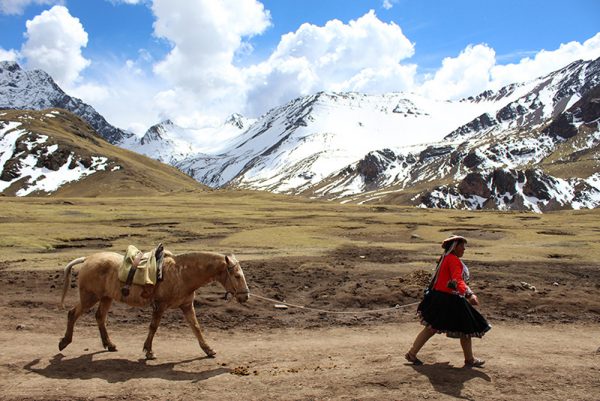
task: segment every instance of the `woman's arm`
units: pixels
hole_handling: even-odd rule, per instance
[[[471,291],[463,279],[463,269],[462,264],[459,258],[455,256],[449,260],[449,271],[450,279],[448,282],[448,288],[450,288],[459,295],[464,296]]]

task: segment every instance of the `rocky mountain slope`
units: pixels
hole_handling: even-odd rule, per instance
[[[577,62],[535,81],[533,88],[494,112],[486,112],[449,133],[444,139],[420,152],[412,152],[401,149],[374,152],[329,179],[328,184],[320,187],[314,192],[334,196],[340,194],[339,188],[347,187],[349,182],[360,182],[367,193],[358,193],[351,199],[358,202],[375,200],[407,202],[425,207],[462,208],[477,209],[484,208],[544,211],[565,208],[596,208],[600,202],[600,59],[592,62]],[[480,102],[510,92],[514,88],[508,86],[499,93],[486,92],[472,101]]]
[[[207,127],[199,129],[186,129],[179,126],[170,120],[166,120],[149,128],[141,138],[134,136],[125,138],[117,143],[117,145],[163,162],[175,165],[186,158],[202,152],[209,152],[216,153],[223,149],[227,149],[231,140],[237,137],[254,122],[238,114],[232,114],[222,124],[211,127]]]
[[[172,165],[201,182],[214,188],[233,187],[302,195],[345,202],[369,203],[390,202],[427,207],[545,211],[566,208],[594,208],[600,206],[600,172],[598,147],[600,143],[599,109],[600,59],[575,62],[546,76],[527,82],[514,84],[459,101],[438,101],[410,93],[371,95],[355,93],[320,93],[296,99],[270,111],[255,121],[234,114],[220,126],[187,130],[167,120],[150,128],[141,139],[121,131],[102,131],[102,117],[92,117],[91,108],[65,95],[47,75],[41,71],[25,72],[13,63],[0,63],[0,107],[15,109],[36,109],[52,105],[74,109],[110,142]]]
[[[436,101],[405,93],[377,95],[320,93],[298,99],[270,111],[242,133],[222,152],[192,154],[173,164],[203,183],[214,187],[229,186],[305,195],[348,202],[400,202],[426,207],[525,209],[539,211],[567,208],[597,207],[600,203],[598,154],[599,132],[597,111],[600,76],[600,60],[575,62],[558,71],[530,82],[513,84],[494,92],[490,91],[456,102]]]
[[[41,111],[0,110],[0,194],[14,196],[40,195],[49,194],[72,196],[111,196],[150,195],[164,192],[202,190],[204,186],[176,169],[141,155],[122,149],[110,144],[98,135],[92,127],[73,114],[63,109],[50,109]]]
[[[17,63],[8,61],[0,61],[0,109],[33,110],[42,110],[52,108],[59,108],[67,110],[78,116],[92,126],[97,133],[112,143],[120,142],[133,135],[133,134],[112,126],[91,106],[66,94],[47,73],[41,70],[23,70]]]

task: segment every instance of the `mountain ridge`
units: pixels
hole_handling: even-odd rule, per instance
[[[142,138],[123,136],[116,141],[118,145],[175,166],[198,181],[214,188],[230,187],[300,195],[342,202],[371,203],[392,202],[424,207],[547,211],[565,208],[598,207],[600,200],[598,144],[600,140],[598,113],[600,74],[600,59],[574,62],[545,76],[527,82],[513,83],[502,88],[456,101],[435,100],[412,93],[365,94],[321,92],[297,98],[272,109],[256,120],[250,120],[234,114],[219,125],[192,129],[180,127],[168,119],[151,127]]]
[[[0,110],[0,194],[12,196],[39,196],[44,195],[67,196],[149,196],[167,192],[188,191],[201,191],[207,189],[203,185],[172,167],[133,152],[115,146],[99,136],[91,126],[77,116],[63,109],[49,109],[40,111],[30,110]]]
[[[53,108],[59,108],[67,110],[80,117],[91,125],[98,134],[113,144],[132,136],[133,134],[115,127],[108,123],[105,118],[101,115],[91,106],[76,98],[67,95],[44,70],[23,70],[18,63],[9,61],[0,61],[0,109],[33,110],[41,110]]]

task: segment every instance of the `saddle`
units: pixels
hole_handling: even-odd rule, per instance
[[[127,297],[130,292],[130,286],[134,284],[143,286],[142,298],[150,298],[153,294],[155,285],[163,279],[163,273],[162,268],[165,252],[162,243],[158,243],[160,244],[152,251],[144,253],[133,245],[129,245],[123,262],[119,269],[118,276],[120,281],[124,283],[121,289],[121,293],[123,297]]]

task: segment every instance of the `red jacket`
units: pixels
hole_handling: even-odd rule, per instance
[[[436,281],[433,288],[438,291],[464,296],[470,290],[463,278],[463,265],[459,258],[455,255],[450,253],[451,254],[446,255],[440,267]],[[457,285],[453,288],[449,288],[447,283],[454,281]]]

